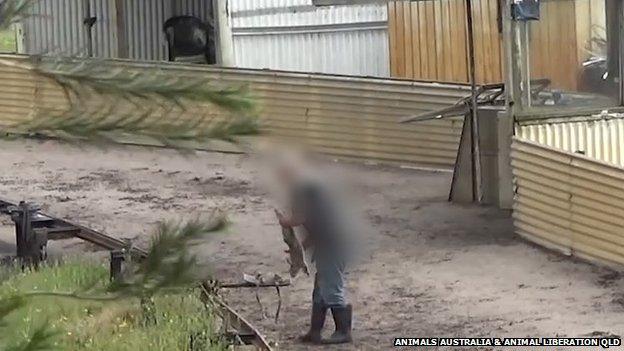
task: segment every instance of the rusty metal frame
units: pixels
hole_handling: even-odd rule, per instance
[[[34,216],[34,220],[40,224],[36,229],[46,233],[48,240],[61,240],[75,237],[94,244],[100,247],[110,250],[120,250],[126,247],[127,243],[123,241],[104,234],[89,228],[44,213],[36,209]],[[19,208],[21,204],[17,204],[9,200],[4,199],[0,199],[0,212],[6,212],[12,207]],[[147,252],[139,248],[132,247],[132,254],[140,258],[146,257]]]
[[[249,322],[241,315],[228,305],[225,301],[215,294],[211,294],[211,285],[207,282],[205,282],[200,285],[200,292],[202,301],[206,302],[213,302],[224,321],[226,328],[233,328],[234,337],[246,345],[253,345],[257,350],[268,351],[273,351],[273,349],[263,335]]]
[[[113,265],[118,265],[122,263],[113,259],[120,255],[114,254],[128,247],[128,243],[80,225],[42,213],[34,205],[31,212],[19,218],[28,221],[27,227],[21,224],[22,228],[16,228],[16,235],[32,235],[37,230],[44,231],[46,240],[61,240],[76,237],[111,251],[111,274],[120,269],[113,269]],[[208,283],[202,283],[200,287],[203,300],[210,298],[218,308],[221,315],[234,329],[236,336],[246,344],[254,345],[259,350],[272,351],[271,347],[262,334],[238,313],[217,296],[209,293],[210,289]],[[288,286],[288,283],[257,286],[249,283],[239,284],[232,283],[219,285],[223,288],[262,288],[267,287],[276,288],[279,296],[279,287]],[[0,213],[7,213],[12,208],[29,208],[28,204],[24,202],[17,204],[5,199],[0,199]],[[140,259],[147,257],[146,251],[136,247],[131,247],[130,253]],[[22,253],[23,249],[18,247],[18,254],[24,255],[29,253]],[[37,228],[31,226],[32,223],[37,223]],[[16,225],[19,225],[16,217]]]

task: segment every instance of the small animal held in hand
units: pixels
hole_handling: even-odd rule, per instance
[[[298,239],[293,228],[289,227],[282,227],[282,234],[284,242],[286,243],[289,249],[287,251],[289,255],[288,263],[290,264],[290,270],[289,272],[291,277],[294,278],[298,275],[300,271],[304,272],[308,276],[310,275],[308,267],[305,258],[305,253],[303,247],[301,243]]]

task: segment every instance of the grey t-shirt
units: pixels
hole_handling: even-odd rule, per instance
[[[348,220],[341,208],[340,202],[335,193],[331,190],[329,186],[318,181],[308,180],[301,182],[295,186],[292,192],[292,208],[294,216],[300,216],[305,219],[303,226],[312,241],[314,249],[313,259],[336,257],[344,261],[348,252],[350,235],[348,225]]]

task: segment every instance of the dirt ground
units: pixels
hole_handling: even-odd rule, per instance
[[[390,349],[394,337],[550,337],[559,336],[624,335],[624,281],[622,274],[587,264],[541,249],[513,236],[510,213],[486,207],[453,205],[446,201],[451,175],[447,173],[350,164],[339,164],[347,172],[353,174],[364,194],[363,203],[372,235],[361,237],[369,250],[350,271],[348,282],[351,299],[355,307],[355,345],[333,349],[371,350]],[[182,156],[172,151],[154,148],[124,147],[107,149],[81,148],[49,142],[0,142],[0,157],[3,167],[0,177],[0,196],[8,199],[34,201],[45,205],[49,212],[89,226],[120,238],[132,238],[138,246],[148,242],[150,229],[158,220],[209,212],[216,207],[227,210],[234,224],[230,234],[213,239],[201,246],[201,255],[214,269],[215,275],[223,280],[240,280],[242,273],[273,272],[287,275],[283,243],[272,210],[274,204],[257,184],[258,175],[253,161],[239,155],[210,153]],[[274,290],[261,291],[259,296],[268,316],[264,318],[253,291],[230,291],[226,299],[283,350],[307,349],[294,340],[307,327],[312,281],[300,276],[282,292],[283,306],[280,319],[276,325],[273,320],[277,299]],[[52,250],[74,253],[89,246],[73,240],[53,244]],[[0,250],[12,251],[10,220],[3,218],[4,227]]]

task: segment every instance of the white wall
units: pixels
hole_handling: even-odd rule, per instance
[[[237,67],[354,75],[389,77],[389,55],[387,25],[387,7],[383,4],[374,4],[349,6],[313,7],[311,0],[230,0],[234,42],[235,59]]]

